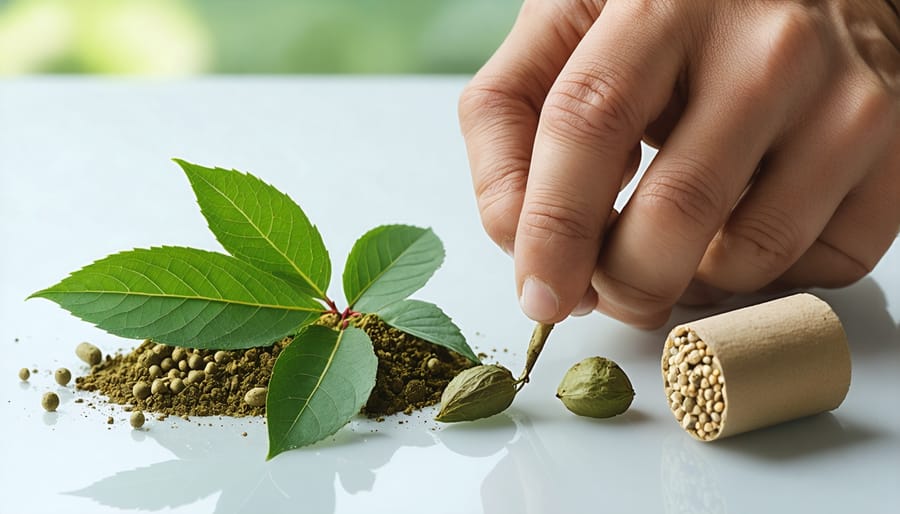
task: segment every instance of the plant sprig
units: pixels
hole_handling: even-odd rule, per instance
[[[229,350],[268,345],[288,335],[294,339],[280,354],[271,374],[266,407],[270,459],[281,452],[314,443],[336,432],[364,406],[375,384],[377,361],[370,338],[351,323],[368,312],[377,315],[390,326],[459,353],[475,363],[480,362],[453,321],[434,304],[408,298],[428,281],[444,260],[444,246],[431,229],[405,225],[383,225],[369,231],[357,240],[347,258],[342,279],[347,306],[341,309],[327,293],[332,265],[321,235],[297,203],[279,190],[248,173],[218,168],[208,168],[176,159],[189,181],[209,227],[228,254],[190,248],[166,246],[126,251],[105,257],[73,273],[56,285],[30,295],[52,300],[76,316],[118,336],[196,348]],[[334,329],[311,324],[325,314],[337,315],[339,321]]]

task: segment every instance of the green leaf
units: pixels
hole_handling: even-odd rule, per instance
[[[343,276],[344,293],[351,308],[361,312],[375,312],[384,307],[405,298],[423,286],[443,262],[444,252],[442,243],[432,230],[406,225],[386,225],[372,229],[357,240],[348,257]]]
[[[282,351],[274,365],[268,388],[266,411],[269,440],[268,460],[285,451],[311,444],[333,434],[358,413],[366,402],[375,384],[377,361],[370,338],[361,330],[351,327],[338,331],[320,325],[310,325],[297,335],[291,343]]]
[[[141,339],[150,338],[166,344],[218,349],[236,349],[269,344],[318,318],[324,309],[317,301],[270,274],[228,255],[182,247],[156,247],[118,253],[97,261],[74,273],[59,283],[32,295],[52,300],[76,316],[118,336]]]
[[[427,302],[416,300],[404,300],[387,306],[376,313],[385,323],[397,329],[437,345],[447,348],[464,356],[475,363],[480,364],[480,361],[466,341],[460,330],[444,312],[437,306]]]
[[[259,268],[295,282],[313,296],[324,299],[331,275],[331,263],[321,235],[302,210],[290,197],[250,174],[219,168],[212,169],[175,159],[188,177],[209,227],[226,250],[234,256]]]

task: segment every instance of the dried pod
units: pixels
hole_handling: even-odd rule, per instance
[[[93,366],[99,364],[102,359],[102,353],[99,348],[92,344],[87,342],[82,342],[76,346],[75,351],[77,357],[89,365]]]
[[[497,365],[482,365],[467,369],[459,373],[446,387],[441,398],[441,409],[434,419],[443,422],[449,422],[470,421],[491,416],[503,411],[512,403],[517,391],[517,383],[511,372],[504,367]]]
[[[599,418],[608,418],[625,412],[633,401],[634,391],[630,381],[622,369],[613,361],[600,357],[589,357],[573,365],[564,376],[557,390],[557,396],[570,411],[578,415]]]
[[[267,388],[265,387],[256,387],[251,389],[245,394],[244,398],[244,402],[251,406],[256,407],[264,406],[266,402]]]

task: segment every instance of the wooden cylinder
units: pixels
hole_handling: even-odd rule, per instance
[[[710,441],[810,415],[835,409],[841,404],[849,389],[851,370],[850,356],[846,336],[840,321],[827,303],[810,294],[799,294],[709,317],[677,326],[668,334],[662,357],[663,380],[670,407],[684,429],[698,440]]]

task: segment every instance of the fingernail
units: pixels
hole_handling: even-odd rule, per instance
[[[580,317],[585,316],[593,312],[595,308],[597,303],[597,299],[595,295],[591,293],[585,295],[579,303],[573,310],[571,313],[572,316]]]
[[[559,310],[559,300],[557,295],[547,284],[533,276],[530,276],[526,278],[522,288],[522,294],[520,300],[520,304],[523,311],[530,319],[537,321],[546,321],[554,319],[557,315]]]

